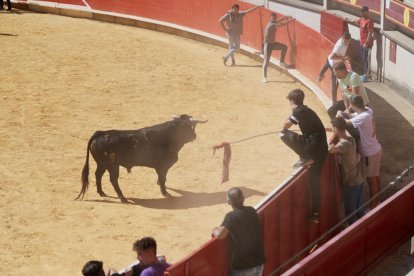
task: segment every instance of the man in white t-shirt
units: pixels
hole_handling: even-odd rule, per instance
[[[325,64],[322,68],[318,76],[317,80],[320,81],[324,78],[324,74],[329,68],[331,72],[331,95],[333,104],[337,103],[337,79],[333,71],[333,66],[338,62],[343,61],[347,59],[346,54],[349,45],[351,41],[351,37],[350,33],[346,32],[336,43],[330,55],[329,55]]]
[[[360,166],[362,176],[366,178],[370,190],[371,200],[371,209],[379,204],[379,198],[374,196],[380,192],[381,188],[379,173],[380,162],[382,153],[382,148],[376,137],[375,130],[375,125],[373,113],[369,107],[365,107],[364,102],[362,97],[358,95],[353,95],[350,99],[350,103],[352,110],[356,112],[349,115],[349,112],[338,112],[338,116],[343,117],[350,115],[351,119],[346,119],[346,123],[358,129],[360,138],[359,153],[361,157]]]

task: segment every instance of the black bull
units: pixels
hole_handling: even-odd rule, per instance
[[[194,119],[188,115],[182,115],[171,120],[161,124],[136,130],[118,130],[96,131],[88,141],[86,160],[82,173],[81,181],[82,185],[81,191],[76,199],[85,194],[89,185],[88,174],[89,176],[89,151],[98,165],[95,173],[96,179],[97,192],[102,196],[106,196],[102,189],[101,179],[103,174],[108,170],[111,183],[122,202],[127,202],[118,184],[119,170],[119,166],[124,166],[129,173],[133,166],[142,166],[154,168],[158,176],[158,182],[161,191],[164,196],[168,195],[165,184],[168,170],[177,162],[179,150],[187,143],[196,140],[195,128],[197,123],[204,123],[208,121],[199,121]]]

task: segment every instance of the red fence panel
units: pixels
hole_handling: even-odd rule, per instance
[[[287,271],[285,275],[356,275],[362,273],[374,265],[397,247],[414,235],[414,182],[411,182],[409,185],[388,199],[379,206],[325,244],[311,255],[307,257],[294,267]]]

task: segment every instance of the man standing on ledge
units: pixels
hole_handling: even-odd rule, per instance
[[[281,50],[280,66],[285,67],[287,66],[284,62],[287,50],[287,45],[275,41],[276,32],[278,27],[284,26],[294,19],[289,16],[285,16],[277,20],[277,16],[276,13],[272,13],[269,22],[266,27],[264,34],[263,55],[264,53],[263,68],[263,83],[267,83],[267,69],[270,58],[273,50]]]
[[[227,213],[221,225],[221,226],[213,228],[212,236],[218,239],[223,239],[230,235],[232,250],[230,276],[262,276],[265,261],[263,241],[261,224],[256,210],[252,207],[248,206],[244,206],[244,196],[240,188],[231,188],[227,194],[227,203],[232,206],[233,211]]]
[[[325,129],[319,117],[314,111],[303,104],[304,97],[304,92],[299,89],[294,89],[289,92],[287,99],[289,100],[292,111],[292,113],[284,123],[280,135],[281,140],[289,147],[299,155],[300,159],[293,167],[298,168],[310,165],[310,187],[312,198],[312,212],[311,221],[318,223],[319,221],[320,203],[320,179],[321,171],[328,153],[328,147],[326,133]],[[288,129],[294,124],[299,126],[302,136]]]
[[[226,12],[224,16],[220,18],[219,22],[220,22],[221,26],[226,33],[229,41],[228,52],[223,58],[223,62],[226,67],[227,60],[231,57],[232,61],[231,65],[233,66],[235,65],[234,52],[240,48],[240,37],[243,33],[243,19],[246,14],[251,12],[255,10],[261,6],[257,6],[252,8],[245,11],[239,11],[239,5],[235,3],[232,7],[231,11]],[[227,28],[224,23],[224,22],[226,22]]]

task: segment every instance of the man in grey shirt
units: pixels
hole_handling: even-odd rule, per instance
[[[228,52],[223,58],[224,65],[226,66],[227,61],[231,56],[232,62],[231,66],[235,66],[234,52],[240,48],[240,37],[243,33],[243,18],[246,14],[251,12],[260,7],[261,6],[257,6],[252,8],[245,11],[239,11],[239,5],[235,3],[232,7],[231,11],[226,12],[224,16],[220,18],[219,22],[220,22],[221,26],[226,33],[229,41],[229,47]],[[226,25],[223,23],[226,22]]]
[[[263,82],[266,83],[267,81],[267,69],[271,55],[273,50],[281,50],[280,65],[284,67],[287,65],[284,62],[287,50],[287,45],[275,41],[276,32],[278,27],[285,25],[294,19],[291,16],[283,17],[277,21],[277,17],[276,13],[272,13],[269,22],[266,27],[264,35],[263,53],[264,57],[263,64]]]

